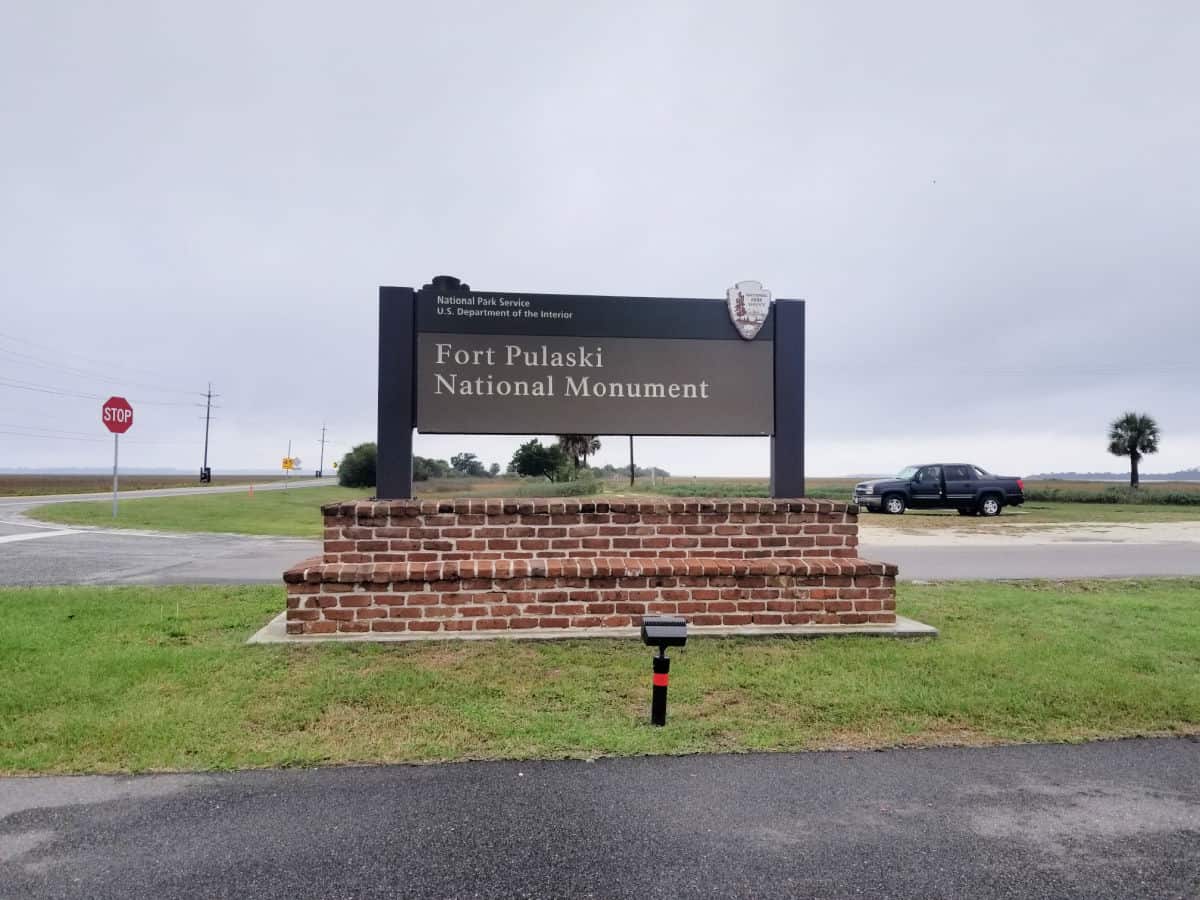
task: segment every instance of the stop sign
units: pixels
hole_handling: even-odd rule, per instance
[[[133,409],[124,397],[111,397],[102,405],[102,421],[110,432],[117,434],[125,433],[131,426],[133,421]]]

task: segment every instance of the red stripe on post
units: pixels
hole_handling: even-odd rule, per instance
[[[652,677],[653,686],[660,687],[668,687],[669,675],[665,673],[655,673]]]

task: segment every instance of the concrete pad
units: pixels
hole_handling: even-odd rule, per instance
[[[247,640],[248,644],[287,644],[420,642],[470,640],[566,640],[596,638],[627,638],[640,639],[640,628],[622,628],[529,629],[468,632],[374,633],[315,635],[290,635],[286,633],[286,614],[282,612]],[[689,637],[750,637],[785,636],[800,638],[857,635],[897,638],[938,637],[937,628],[898,615],[895,626],[875,625],[700,626],[689,626]]]

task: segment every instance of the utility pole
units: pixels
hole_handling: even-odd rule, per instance
[[[630,461],[630,487],[634,488],[636,469],[634,459],[634,447],[633,436],[632,433],[629,437]]]
[[[203,483],[211,483],[211,473],[209,468],[207,459],[209,442],[209,429],[211,418],[211,408],[213,395],[211,382],[209,382],[206,394],[206,406],[205,427],[204,450],[203,461],[199,480]]]
[[[326,427],[323,423],[322,428],[320,446],[320,459],[317,472],[317,477],[319,478],[323,477],[323,465],[324,449],[326,442]]]

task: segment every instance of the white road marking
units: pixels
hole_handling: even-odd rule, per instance
[[[21,534],[4,536],[0,536],[0,544],[10,543],[79,533],[72,530],[56,530],[54,531],[44,531],[28,534]]]
[[[82,533],[107,536],[141,537],[174,540],[193,538],[202,533],[185,533],[171,534],[155,531],[128,529],[105,528],[96,526],[87,526],[76,530],[76,533]]]
[[[63,530],[61,526],[56,524],[42,524],[33,520],[23,519],[18,520],[0,519],[0,525],[22,528],[41,529],[56,531]]]

